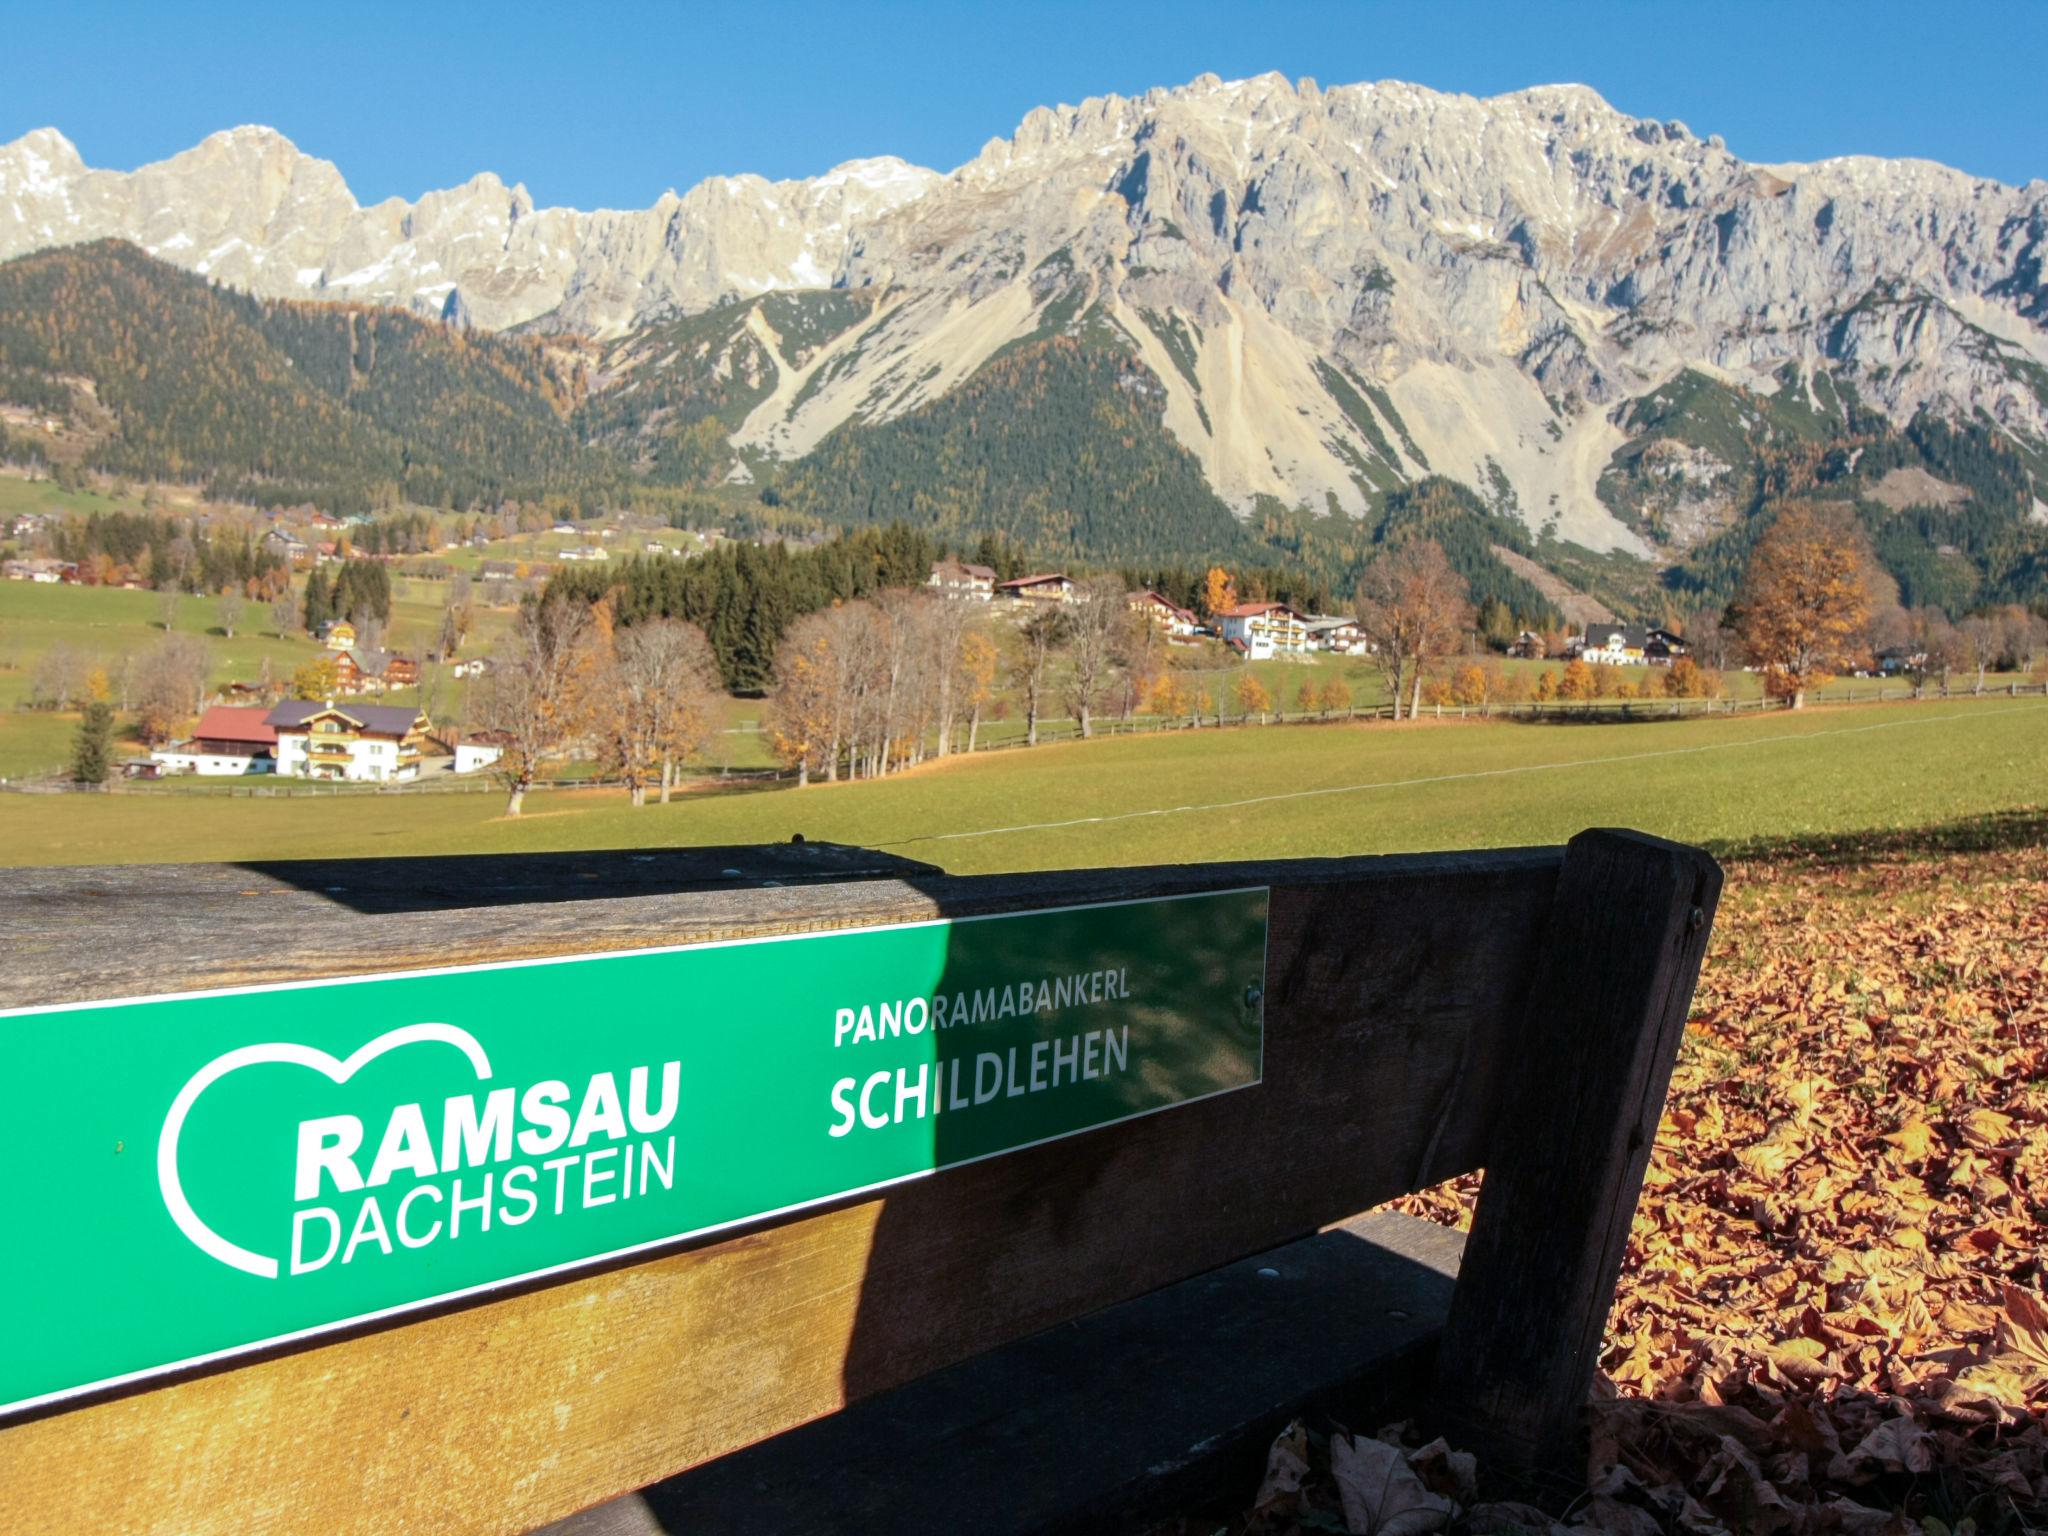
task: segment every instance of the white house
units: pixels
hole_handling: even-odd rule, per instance
[[[1309,647],[1306,617],[1287,605],[1273,602],[1240,604],[1216,614],[1222,638],[1250,659],[1262,659],[1277,654],[1303,654]]]
[[[1578,647],[1578,655],[1587,662],[1614,665],[1667,665],[1677,657],[1686,654],[1687,648],[1681,637],[1663,628],[1611,624],[1589,625]]]
[[[275,768],[276,733],[262,707],[213,706],[204,712],[190,740],[151,752],[151,760],[167,773],[213,776],[240,776],[269,773]]]
[[[1336,616],[1311,616],[1305,624],[1310,649],[1345,655],[1363,655],[1369,652],[1370,646],[1355,619]]]
[[[458,774],[470,773],[492,766],[503,756],[503,744],[494,733],[484,732],[468,737],[458,737],[453,744],[454,772]]]
[[[424,714],[414,707],[293,701],[278,705],[266,719],[276,732],[276,772],[285,776],[365,782],[416,780],[420,770],[420,740],[427,723]]]
[[[1128,594],[1127,601],[1132,611],[1141,615],[1156,628],[1164,632],[1170,641],[1190,641],[1198,631],[1198,622],[1194,614],[1155,591],[1148,589]]]

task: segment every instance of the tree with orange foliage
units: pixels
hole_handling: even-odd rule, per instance
[[[1317,712],[1318,706],[1318,690],[1314,678],[1304,678],[1295,694],[1294,705],[1297,712],[1304,715]]]
[[[1766,694],[1801,709],[1809,692],[1852,663],[1862,649],[1871,611],[1870,588],[1874,565],[1863,528],[1848,511],[1808,502],[1789,502],[1757,544],[1749,560],[1735,608],[1736,628],[1751,663],[1761,668]]]
[[[1595,680],[1593,668],[1581,658],[1573,658],[1566,666],[1558,678],[1556,686],[1556,697],[1570,701],[1584,701],[1595,697]]]
[[[1262,716],[1271,708],[1272,699],[1269,691],[1254,672],[1247,670],[1240,675],[1233,686],[1233,696],[1241,716],[1248,718],[1255,713]]]
[[[1372,645],[1387,679],[1397,721],[1401,717],[1404,683],[1408,689],[1410,713],[1421,699],[1423,669],[1430,658],[1447,654],[1472,621],[1466,580],[1451,566],[1442,546],[1433,540],[1412,539],[1376,557],[1362,573],[1357,594],[1358,627]]]
[[[1221,566],[1210,567],[1206,575],[1203,592],[1203,601],[1206,612],[1210,617],[1237,605],[1237,596],[1234,582],[1229,572]]]
[[[1325,716],[1337,711],[1348,711],[1352,703],[1352,693],[1346,681],[1340,676],[1331,676],[1317,690],[1317,706]]]

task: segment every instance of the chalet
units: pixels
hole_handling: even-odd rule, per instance
[[[1127,601],[1132,612],[1142,615],[1151,625],[1163,632],[1170,641],[1189,642],[1198,633],[1199,625],[1193,612],[1174,603],[1156,591],[1148,589],[1128,594]]]
[[[1660,628],[1609,623],[1589,626],[1577,647],[1576,654],[1589,663],[1616,665],[1667,665],[1687,650],[1682,638],[1670,631]]]
[[[276,773],[292,777],[377,782],[417,779],[420,769],[420,745],[427,723],[424,713],[412,707],[291,701],[272,709],[266,719],[276,735]]]
[[[1530,630],[1521,630],[1510,648],[1510,655],[1523,659],[1543,659],[1547,654],[1547,645],[1542,635]]]
[[[1342,655],[1364,655],[1370,647],[1356,620],[1348,617],[1319,615],[1310,617],[1305,621],[1308,649]]]
[[[264,707],[213,706],[203,713],[190,740],[150,753],[161,772],[213,776],[242,776],[272,772],[275,768],[276,732]]]
[[[584,545],[577,547],[563,550],[559,557],[563,562],[595,562],[609,559],[609,552],[600,546]]]
[[[486,675],[492,668],[492,661],[487,655],[455,661],[450,668],[450,674],[456,678],[480,677]]]
[[[1277,654],[1303,654],[1308,648],[1307,617],[1287,605],[1273,602],[1239,604],[1216,615],[1221,637],[1249,659],[1262,659]]]
[[[481,562],[479,570],[480,578],[484,580],[512,580],[518,577],[517,563],[511,561],[495,560],[486,560]]]
[[[75,582],[78,574],[76,565],[55,559],[33,558],[6,561],[0,568],[6,579],[24,581],[41,584],[53,584]]]
[[[550,532],[556,535],[575,536],[580,532],[575,523],[565,522],[558,522],[552,525]]]
[[[985,602],[993,598],[996,586],[996,572],[988,566],[953,560],[942,560],[932,564],[926,585],[946,597]]]
[[[997,584],[995,590],[1008,599],[1034,602],[1065,603],[1073,601],[1075,583],[1063,574],[1049,573],[1019,578]]]
[[[341,652],[352,650],[357,644],[358,638],[355,626],[346,619],[330,620],[319,628],[318,637],[323,645],[330,650]]]

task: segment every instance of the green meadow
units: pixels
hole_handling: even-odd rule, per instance
[[[1966,699],[1631,724],[1378,723],[1206,729],[998,752],[931,765],[878,782],[808,787],[694,788],[669,806],[633,811],[620,791],[556,791],[530,796],[523,817],[507,819],[497,794],[365,793],[263,799],[143,791],[102,795],[0,795],[0,862],[19,865],[739,844],[805,837],[886,848],[960,872],[1268,857],[1299,857],[1556,842],[1589,825],[1625,825],[1725,849],[1758,838],[1850,835],[1954,824],[2048,803],[2048,700]]]

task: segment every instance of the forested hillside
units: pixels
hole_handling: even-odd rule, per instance
[[[837,431],[795,467],[779,491],[785,504],[830,522],[856,524],[902,519],[954,543],[970,543],[983,532],[998,532],[1053,559],[1085,555],[1108,561],[1231,559],[1247,551],[1248,535],[1204,480],[1200,465],[1162,426],[1165,395],[1159,380],[1125,352],[1099,340],[1057,336],[1014,347],[948,394],[892,421]]]
[[[216,496],[272,505],[308,500],[341,512],[401,502],[464,505],[510,495],[599,488],[615,480],[604,460],[581,447],[565,419],[581,386],[575,370],[538,342],[467,332],[391,310],[260,301],[156,261],[123,242],[100,243],[30,255],[0,267],[0,394],[68,420],[87,467],[138,477],[201,484]]]

